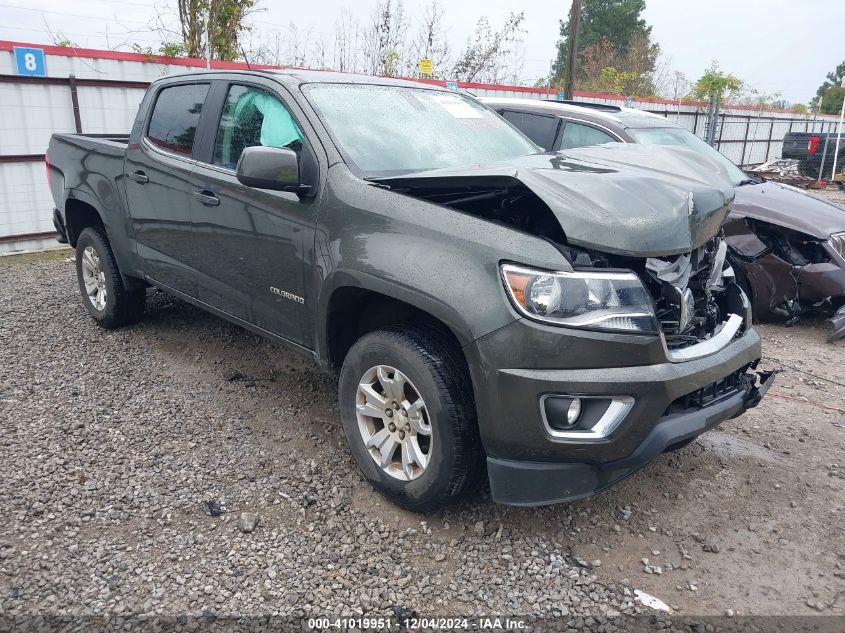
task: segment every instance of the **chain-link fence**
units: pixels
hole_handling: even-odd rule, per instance
[[[829,139],[826,161],[825,176],[829,177],[837,130],[837,121],[833,119],[791,117],[787,114],[779,115],[747,113],[743,114],[721,112],[717,118],[714,139],[714,147],[740,167],[747,168],[763,164],[774,159],[785,157],[784,142],[788,134],[797,133],[820,135],[813,152],[822,155],[825,138]],[[649,109],[648,111],[670,119],[704,139],[708,136],[708,112],[679,112],[668,109]],[[845,133],[840,144],[845,148]],[[818,176],[809,172],[804,175]],[[786,157],[800,158],[795,155]],[[808,138],[804,143],[811,143]]]

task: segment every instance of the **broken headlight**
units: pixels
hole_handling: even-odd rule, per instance
[[[519,312],[532,319],[553,324],[586,329],[606,330],[636,333],[657,334],[658,328],[651,299],[639,278],[633,272],[605,272],[599,271],[551,272],[504,264],[501,268],[502,277],[509,297]]]

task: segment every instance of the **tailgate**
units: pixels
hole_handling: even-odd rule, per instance
[[[820,140],[819,149],[824,140],[823,136],[819,134],[805,133],[789,133],[784,137],[782,154],[782,158],[799,159],[805,159],[808,155],[808,146],[810,141],[810,137],[814,136]]]

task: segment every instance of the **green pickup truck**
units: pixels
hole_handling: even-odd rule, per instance
[[[197,72],[158,79],[149,88],[128,138],[55,134],[46,153],[57,230],[76,249],[79,286],[85,307],[97,323],[110,329],[142,318],[147,287],[153,286],[309,356],[327,368],[339,368],[340,423],[363,476],[393,503],[424,512],[458,498],[487,477],[494,501],[524,505],[560,502],[590,495],[636,471],[650,460],[757,404],[772,381],[769,374],[755,372],[762,351],[746,299],[726,264],[721,227],[733,201],[733,187],[719,166],[688,150],[618,144],[546,154],[509,123],[472,97],[432,86],[391,79],[306,71]]]

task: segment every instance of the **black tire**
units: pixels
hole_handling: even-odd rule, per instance
[[[143,315],[146,293],[144,288],[131,290],[126,288],[104,231],[99,227],[87,227],[81,233],[76,244],[76,267],[78,282],[84,305],[91,316],[102,328],[111,329],[137,322]],[[99,309],[87,292],[83,275],[83,255],[90,246],[97,254],[106,292],[105,305]]]
[[[353,345],[345,358],[339,380],[339,401],[343,426],[352,453],[363,475],[378,492],[400,507],[417,512],[429,512],[457,499],[474,489],[481,480],[484,469],[484,457],[478,430],[471,382],[461,350],[451,339],[437,329],[422,325],[405,327],[388,327],[366,334]],[[432,433],[428,463],[421,475],[409,481],[399,480],[386,473],[375,461],[366,446],[359,430],[356,412],[356,397],[359,384],[366,372],[379,365],[386,365],[402,372],[410,380],[425,402]]]

